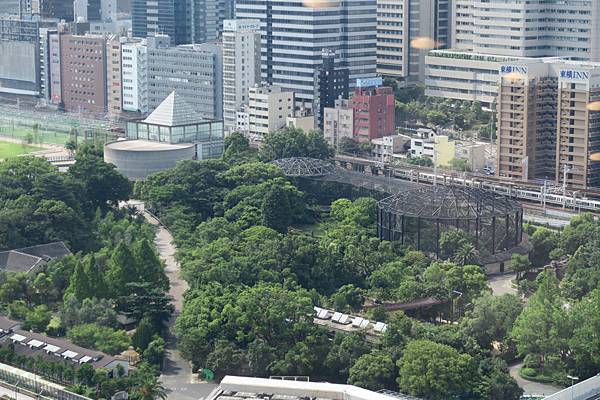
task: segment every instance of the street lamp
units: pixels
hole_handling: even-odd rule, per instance
[[[579,377],[571,376],[572,375],[567,375],[567,378],[570,379],[571,379],[571,400],[573,400],[574,396],[574,381],[579,380]]]

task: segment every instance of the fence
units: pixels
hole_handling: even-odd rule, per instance
[[[559,392],[544,398],[544,400],[589,400],[600,396],[600,374],[570,387],[566,388]]]
[[[4,364],[0,364],[0,384],[11,389],[15,390],[15,393],[21,393],[30,397],[47,400],[92,400],[87,397],[71,392],[67,391],[64,387],[52,382],[46,380],[35,374]]]

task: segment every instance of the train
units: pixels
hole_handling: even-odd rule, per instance
[[[413,165],[403,165],[384,163],[355,157],[343,156],[336,156],[335,160],[339,163],[350,163],[354,165],[368,166],[375,169],[380,169],[381,173],[395,178],[417,182],[431,184],[435,181],[439,184],[455,184],[470,187],[474,187],[492,191],[521,201],[531,202],[552,207],[557,207],[579,211],[588,211],[596,213],[600,212],[600,199],[591,198],[586,195],[591,191],[574,191],[572,195],[567,194],[547,193],[543,196],[544,185],[520,182],[508,182],[502,178],[490,176],[470,174],[470,175],[447,171],[434,173],[430,168]]]

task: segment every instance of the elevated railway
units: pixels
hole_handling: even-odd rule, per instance
[[[453,184],[484,189],[508,196],[524,203],[537,204],[543,209],[547,207],[569,209],[575,211],[581,211],[600,212],[600,189],[577,189],[557,187],[547,183],[527,182],[506,178],[473,173],[463,173],[454,171],[442,170],[435,171],[431,168],[404,163],[384,163],[380,161],[344,155],[338,155],[333,158],[337,166],[359,172],[418,183],[433,184]]]

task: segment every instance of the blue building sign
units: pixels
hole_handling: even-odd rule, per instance
[[[356,87],[360,88],[373,87],[378,87],[382,85],[383,83],[383,78],[381,77],[375,77],[373,78],[358,78],[356,81]]]
[[[590,76],[589,72],[585,71],[569,70],[561,70],[560,73],[560,77],[566,79],[571,79],[588,80]]]
[[[503,65],[500,68],[500,73],[503,74],[512,73],[523,74],[527,74],[528,72],[528,67],[524,66]]]

